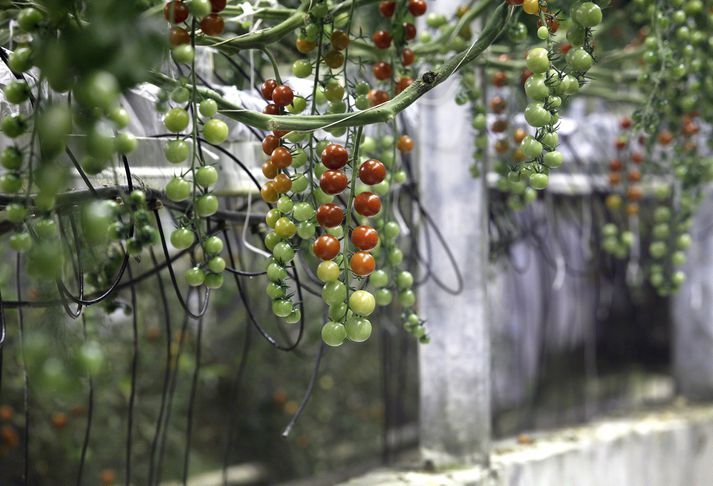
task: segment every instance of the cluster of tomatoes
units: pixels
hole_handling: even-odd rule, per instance
[[[620,194],[624,194],[626,201],[626,215],[635,216],[640,213],[640,201],[643,195],[640,183],[642,177],[639,166],[644,162],[644,155],[638,150],[633,149],[630,140],[630,130],[632,126],[631,118],[625,117],[620,122],[621,133],[615,141],[616,155],[608,164],[609,171],[608,182],[612,193],[608,196],[606,204],[609,208],[614,210],[620,208],[623,202]],[[645,142],[644,137],[639,142]]]
[[[182,0],[169,0],[164,7],[164,17],[172,26],[169,32],[169,41],[172,46],[188,45],[191,41],[191,35],[189,32],[193,27],[187,27],[186,22],[191,14],[199,23],[200,28],[203,34],[210,36],[220,35],[224,30],[224,20],[220,13],[226,6],[227,0],[191,0],[189,3]]]
[[[415,52],[406,45],[416,38],[417,30],[413,22],[414,18],[424,15],[428,7],[424,0],[410,0],[402,2],[391,0],[382,0],[379,5],[379,12],[382,17],[390,20],[387,29],[376,30],[371,37],[374,46],[381,52],[389,52],[393,44],[397,56],[392,56],[392,59],[399,59],[401,75],[396,77],[396,68],[386,60],[378,60],[372,67],[372,72],[378,84],[390,83],[387,89],[380,88],[369,90],[368,99],[372,107],[389,100],[392,95],[397,95],[413,83],[413,79],[408,73],[415,60]]]

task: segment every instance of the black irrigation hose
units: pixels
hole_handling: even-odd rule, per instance
[[[84,469],[91,433],[94,408],[94,387],[93,378],[90,373],[88,377],[87,417],[78,468],[76,486],[81,486],[82,482]],[[82,314],[82,330],[84,341],[87,342],[87,333],[86,318],[85,314]]]
[[[313,369],[305,394],[297,410],[281,434],[283,438],[287,438],[304,411],[312,395],[314,386],[319,372],[322,357],[325,350],[325,344],[321,339],[318,351],[317,352]]]
[[[187,486],[190,460],[190,452],[192,440],[192,436],[194,413],[195,400],[198,386],[199,375],[201,367],[201,351],[203,327],[203,318],[198,318],[197,329],[195,358],[195,366],[193,374],[189,396],[189,400],[187,414],[187,423],[183,461],[183,472],[182,477],[183,485]]]
[[[131,296],[132,318],[132,349],[131,372],[131,385],[127,417],[127,432],[125,448],[125,482],[126,486],[131,485],[132,457],[133,440],[132,440],[134,416],[134,409],[136,394],[139,351],[138,328],[138,312],[135,286],[131,286],[130,291]],[[129,265],[127,271],[130,279],[132,275],[131,265]]]
[[[188,307],[188,304],[180,290],[171,261],[164,233],[158,212],[158,210],[154,210],[154,213],[157,226],[164,255],[164,259],[167,263],[169,273],[174,290],[180,305],[189,316],[197,319],[204,315],[207,310],[210,297],[210,289],[205,289],[205,294],[201,303],[199,298],[199,309],[197,314],[192,312]]]
[[[166,344],[166,350],[164,373],[162,387],[161,400],[154,433],[151,443],[149,457],[148,486],[153,486],[154,482],[156,462],[156,452],[160,436],[166,405],[168,391],[171,373],[171,347],[172,333],[170,311],[165,286],[159,271],[156,275],[158,283],[159,293],[162,306],[165,326]],[[153,248],[150,248],[150,254],[154,268],[158,266],[158,262]]]
[[[255,327],[263,338],[273,347],[282,351],[293,351],[300,343],[304,333],[304,329],[305,321],[303,300],[301,291],[302,289],[297,272],[295,272],[295,281],[298,294],[301,315],[298,335],[294,343],[286,346],[280,344],[266,331],[263,328],[257,320],[248,301],[249,300],[241,283],[240,279],[235,276],[235,280],[238,291],[247,313],[250,321]],[[235,260],[230,240],[224,231],[226,248],[228,253],[230,264],[233,268],[235,265]]]

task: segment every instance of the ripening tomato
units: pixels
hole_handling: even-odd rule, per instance
[[[353,273],[361,277],[365,277],[371,274],[375,269],[376,264],[373,256],[365,251],[360,251],[353,254],[350,260],[350,267]]]
[[[355,247],[363,251],[367,251],[373,249],[378,244],[379,238],[377,230],[369,226],[361,225],[353,229],[351,236],[351,240]]]
[[[371,192],[366,191],[357,195],[354,200],[354,207],[358,214],[368,217],[378,214],[381,208],[381,200],[379,196]]]
[[[210,0],[212,12],[216,13],[221,11],[225,9],[227,1],[228,0]]]
[[[344,55],[340,52],[336,50],[329,50],[324,56],[324,63],[332,69],[336,69],[341,67],[344,63]]]
[[[202,18],[200,22],[200,27],[204,34],[212,36],[219,35],[224,32],[224,21],[221,15],[212,13]]]
[[[333,195],[341,193],[347,186],[349,181],[345,173],[340,170],[329,170],[322,174],[319,183],[320,187],[326,194]]]
[[[623,167],[623,165],[620,159],[612,159],[609,164],[609,169],[614,172],[620,171]]]
[[[267,115],[279,115],[280,113],[280,109],[276,104],[272,103],[268,103],[263,110],[263,113]]]
[[[344,212],[342,208],[336,204],[332,203],[320,205],[316,214],[316,218],[319,225],[325,228],[333,228],[341,225],[344,218]]]
[[[673,140],[673,135],[670,131],[666,130],[664,130],[658,134],[657,139],[658,143],[662,145],[666,145],[670,144]]]
[[[289,150],[285,147],[279,146],[272,152],[271,157],[272,164],[279,169],[284,169],[288,167],[292,164],[292,156]]]
[[[408,7],[409,12],[415,17],[421,16],[425,13],[427,9],[427,5],[425,0],[409,0]]]
[[[405,39],[408,41],[415,39],[417,32],[417,30],[413,23],[405,22],[403,25]]]
[[[184,22],[188,18],[189,12],[188,8],[182,1],[174,0],[167,3],[164,8],[164,16],[167,21],[177,24]]]
[[[388,93],[382,90],[370,90],[368,94],[368,98],[371,106],[377,106],[386,102],[390,99]]]
[[[279,169],[273,164],[271,160],[267,160],[262,166],[262,172],[264,176],[268,179],[274,179],[277,175],[279,173]]]
[[[395,85],[395,86],[394,90],[397,95],[407,88],[413,83],[413,79],[412,78],[408,76],[404,76],[399,79]]]
[[[388,19],[394,15],[396,6],[396,2],[392,0],[385,0],[380,2],[379,7],[380,14]]]
[[[169,32],[169,42],[171,46],[177,46],[191,43],[190,42],[190,36],[186,30],[180,27],[172,27]]]
[[[280,194],[284,194],[290,191],[292,187],[292,181],[288,175],[283,173],[281,173],[276,175],[275,180],[274,178],[275,190]]]
[[[328,168],[334,170],[340,169],[348,163],[348,152],[341,144],[328,144],[321,153],[321,159],[324,165]]]
[[[384,80],[390,79],[393,74],[393,70],[392,65],[383,61],[380,61],[373,66],[373,73],[376,79],[383,81]]]
[[[268,203],[275,203],[279,198],[279,194],[275,187],[274,182],[270,181],[261,187],[261,196],[264,201]]]
[[[336,257],[339,253],[341,247],[338,239],[334,235],[325,234],[316,239],[313,245],[313,253],[319,258],[323,260],[330,260]]]
[[[392,39],[390,33],[383,30],[381,30],[374,33],[372,37],[372,40],[377,48],[386,49],[390,47]]]
[[[397,148],[404,153],[409,153],[413,150],[414,146],[414,142],[412,138],[407,135],[400,136],[397,144]]]
[[[638,186],[630,186],[627,191],[626,196],[629,201],[638,201],[643,197],[643,193],[640,187]]]
[[[408,66],[412,64],[414,62],[415,58],[415,54],[413,50],[409,48],[404,48],[402,52],[402,62],[404,66]]]
[[[386,178],[386,169],[383,163],[374,159],[369,159],[361,164],[359,168],[359,178],[364,184],[371,185],[375,185],[380,183]]]
[[[267,135],[262,142],[263,152],[267,155],[271,155],[274,150],[278,147],[280,143],[280,139],[272,135]]]
[[[316,48],[317,44],[313,41],[303,38],[298,38],[296,41],[296,47],[299,52],[303,54],[308,54]]]
[[[618,185],[621,181],[621,176],[619,173],[613,172],[609,174],[609,181],[610,185],[614,186]]]
[[[343,50],[347,48],[349,44],[349,37],[347,33],[343,31],[334,31],[331,35],[330,40],[333,47],[338,50]]]
[[[507,103],[505,99],[500,96],[495,96],[490,100],[490,104],[491,110],[495,113],[501,113],[507,108]]]
[[[285,85],[278,85],[273,89],[272,94],[272,99],[275,104],[280,107],[283,107],[291,104],[294,98],[294,94],[293,90],[289,87]]]
[[[277,85],[277,82],[273,79],[268,79],[261,84],[260,91],[264,99],[271,100],[273,91]]]
[[[635,183],[640,181],[641,179],[641,174],[638,170],[634,169],[632,169],[628,174],[628,178],[630,182]]]

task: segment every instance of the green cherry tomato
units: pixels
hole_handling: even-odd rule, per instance
[[[191,196],[192,186],[188,181],[180,177],[173,177],[165,187],[166,195],[168,199],[175,202],[179,202],[187,200]]]
[[[277,283],[284,281],[288,275],[286,269],[276,262],[271,262],[268,266],[266,271],[268,280],[272,282]]]
[[[281,241],[275,245],[272,251],[274,257],[277,262],[284,264],[291,262],[294,258],[295,252],[291,245],[287,242]]]
[[[189,64],[193,61],[195,54],[194,49],[191,45],[187,44],[183,44],[173,48],[171,52],[173,58],[177,63],[182,64]]]
[[[97,107],[108,112],[117,104],[120,93],[118,81],[113,74],[102,71],[98,71],[84,78],[75,88],[74,92],[78,101],[89,108]]]
[[[276,208],[283,214],[289,214],[293,211],[294,203],[291,198],[287,196],[283,196],[278,199],[276,204]]]
[[[290,238],[297,233],[297,227],[294,222],[287,217],[281,217],[276,221],[275,226],[275,231],[281,238],[286,239]]]
[[[543,148],[542,144],[538,140],[533,137],[528,135],[523,140],[521,144],[521,148],[523,152],[528,159],[534,159],[538,157],[542,152]]]
[[[369,277],[369,283],[376,288],[381,288],[387,286],[389,281],[389,276],[387,272],[381,269],[373,272]]]
[[[0,155],[0,163],[5,169],[12,170],[17,170],[22,166],[23,158],[22,152],[14,146],[9,146],[4,149]]]
[[[222,274],[214,273],[210,273],[206,275],[204,284],[207,288],[212,289],[217,289],[223,286],[224,281],[224,277]]]
[[[374,294],[377,305],[382,306],[386,306],[391,303],[393,299],[393,294],[389,289],[381,288],[376,290]]]
[[[362,290],[357,290],[350,295],[349,300],[349,308],[356,314],[363,316],[368,316],[375,310],[376,302],[374,296],[370,292]]]
[[[18,175],[14,173],[6,173],[0,176],[0,191],[9,194],[14,194],[18,192],[22,189],[22,178]]]
[[[314,223],[307,221],[298,223],[298,229],[297,233],[299,237],[305,240],[308,240],[315,236],[316,231],[316,227]]]
[[[322,297],[327,305],[336,305],[342,303],[346,299],[347,291],[345,284],[338,280],[328,282],[323,286],[322,293]]]
[[[547,49],[538,47],[530,50],[526,58],[526,63],[529,70],[536,74],[545,73],[550,67],[550,62]]]
[[[224,142],[228,137],[229,133],[229,129],[227,124],[221,120],[213,118],[206,122],[203,128],[203,136],[208,142],[214,145],[218,145]]]
[[[170,140],[166,145],[164,149],[164,154],[167,160],[172,163],[176,164],[180,163],[184,161],[188,158],[190,152],[190,148],[187,142],[180,140]]]
[[[545,109],[541,103],[530,103],[525,110],[525,118],[528,123],[532,126],[537,128],[546,126],[550,124],[551,120],[551,115],[549,111]]]
[[[5,99],[10,103],[15,104],[19,104],[25,101],[29,98],[30,94],[30,89],[28,85],[25,81],[21,81],[13,80],[8,83],[3,90],[5,95]]]
[[[216,255],[222,253],[224,245],[223,241],[219,237],[215,236],[209,236],[205,241],[203,246],[206,253],[210,255]]]
[[[8,57],[8,65],[14,73],[20,74],[32,68],[32,49],[25,47],[21,47],[14,50]]]
[[[412,307],[415,303],[416,298],[415,294],[412,290],[408,289],[400,292],[398,298],[399,304],[403,307]]]
[[[403,290],[404,289],[410,288],[413,286],[414,280],[413,276],[410,272],[406,271],[402,271],[397,274],[396,283],[398,288]]]
[[[201,115],[207,117],[211,117],[215,116],[218,110],[218,106],[216,101],[212,99],[205,99],[200,102],[199,109]]]
[[[168,130],[174,133],[182,132],[184,130],[188,127],[190,121],[188,112],[181,108],[171,108],[164,118],[164,123]]]
[[[557,168],[561,166],[563,162],[563,154],[557,151],[551,151],[553,152],[548,152],[544,154],[543,161],[544,165],[550,168]]]
[[[354,342],[364,342],[370,337],[372,330],[372,326],[369,320],[365,318],[354,316],[348,319],[345,326],[347,338]]]
[[[24,220],[27,215],[27,209],[24,205],[17,203],[10,203],[6,208],[6,216],[9,222],[17,224],[20,223]]]
[[[28,251],[32,246],[33,243],[32,238],[29,233],[26,232],[14,233],[10,238],[10,245],[13,250],[20,253]]]
[[[267,212],[265,219],[266,224],[271,228],[275,229],[274,228],[277,221],[281,216],[281,214],[278,209],[273,208]]]
[[[212,6],[210,0],[192,0],[189,4],[189,10],[195,17],[200,18],[204,17],[210,14],[212,10]]]
[[[594,27],[600,24],[602,20],[602,12],[600,7],[595,2],[584,2],[574,9],[574,20],[581,25],[585,27]]]
[[[292,313],[288,316],[284,318],[285,322],[288,324],[295,324],[301,321],[301,311],[298,309],[293,309]]]
[[[205,218],[211,216],[217,212],[219,205],[217,197],[211,194],[206,194],[199,197],[196,202],[196,211],[199,216]]]
[[[541,173],[535,173],[530,176],[530,185],[533,189],[540,190],[544,190],[548,185],[549,179],[547,174]]]
[[[195,239],[194,232],[187,228],[178,228],[171,233],[170,238],[171,244],[177,249],[181,250],[189,248],[194,243]]]
[[[546,78],[544,74],[539,74],[530,76],[525,83],[525,89],[527,96],[537,101],[544,101],[549,95],[550,91],[546,83]]]
[[[344,325],[336,322],[330,321],[324,325],[321,331],[321,335],[324,342],[328,345],[334,347],[338,347],[343,343],[347,336],[347,332]]]
[[[25,32],[34,32],[43,20],[43,14],[39,10],[30,7],[21,10],[17,17],[17,21],[20,28],[22,30]]]
[[[207,188],[215,184],[218,180],[218,173],[214,166],[204,166],[195,171],[195,183],[204,188]]]
[[[309,220],[314,217],[315,213],[315,209],[310,203],[304,202],[299,202],[294,205],[293,210],[293,216],[297,222],[301,222]]]
[[[295,76],[299,78],[304,78],[309,77],[312,73],[312,66],[311,62],[305,59],[298,59],[293,63],[292,67],[292,71]]]
[[[16,138],[24,134],[28,127],[27,119],[22,114],[14,114],[4,117],[0,123],[0,129],[8,138]]]
[[[221,273],[225,270],[226,266],[226,262],[223,258],[219,256],[215,256],[209,260],[207,266],[210,271],[217,274]]]
[[[578,48],[571,50],[568,54],[568,61],[573,68],[577,71],[582,72],[586,72],[592,67],[593,63],[593,59],[591,55],[582,48]]]
[[[123,154],[127,154],[131,153],[136,150],[138,146],[138,142],[135,136],[128,132],[121,132],[115,137],[114,142],[114,146],[117,152]]]
[[[317,275],[320,280],[325,283],[330,282],[334,282],[338,280],[340,274],[340,270],[339,265],[335,262],[331,260],[327,260],[320,263],[317,268]]]

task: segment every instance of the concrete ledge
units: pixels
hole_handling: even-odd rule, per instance
[[[713,482],[713,406],[688,406],[680,405],[664,410],[598,421],[586,426],[565,429],[519,438],[501,442],[494,448],[489,468],[475,467],[431,473],[405,469],[379,470],[347,482],[342,486],[402,486],[406,485],[431,486],[560,486],[710,486]]]

